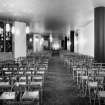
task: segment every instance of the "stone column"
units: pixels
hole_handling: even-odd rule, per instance
[[[96,61],[99,62],[103,62],[104,64],[105,60],[105,7],[99,7],[95,8],[95,14],[94,12],[95,20],[94,18],[95,28],[95,32],[94,39],[95,37],[94,42],[95,46],[94,47],[94,56]]]
[[[70,34],[70,39],[71,43],[70,50],[72,52],[74,52],[74,31],[71,31]]]

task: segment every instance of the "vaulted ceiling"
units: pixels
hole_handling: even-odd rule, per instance
[[[58,27],[59,27],[66,24],[70,24],[71,27],[75,27],[82,26],[87,23],[94,20],[94,7],[99,6],[105,6],[105,0],[0,0],[0,17],[9,17],[17,19],[23,19],[30,20],[35,22],[36,21],[41,21],[47,24],[46,28],[47,27],[53,27],[54,29],[54,25],[56,22]]]

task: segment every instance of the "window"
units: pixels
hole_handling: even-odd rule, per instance
[[[12,52],[12,48],[13,50],[12,45],[12,35],[13,37],[12,32],[12,23],[8,23],[10,30],[9,28],[8,32],[6,29],[7,28],[6,25],[7,23],[5,22],[0,22],[0,52]]]

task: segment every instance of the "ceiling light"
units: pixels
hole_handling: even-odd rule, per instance
[[[0,26],[0,34],[4,33],[3,32],[3,30]]]
[[[50,39],[49,37],[51,43],[53,40],[52,34],[50,34]]]

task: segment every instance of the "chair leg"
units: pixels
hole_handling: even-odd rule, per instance
[[[90,88],[89,89],[89,99],[90,105],[92,105],[91,99],[91,95]]]
[[[73,81],[74,79],[74,69],[73,71]]]
[[[85,97],[87,94],[87,85],[85,83]]]
[[[101,102],[99,96],[98,99],[99,105],[101,105]]]
[[[96,96],[95,94],[94,101],[94,105],[95,105],[96,100]]]
[[[79,80],[78,71],[77,73],[77,86],[78,84],[78,78]]]

